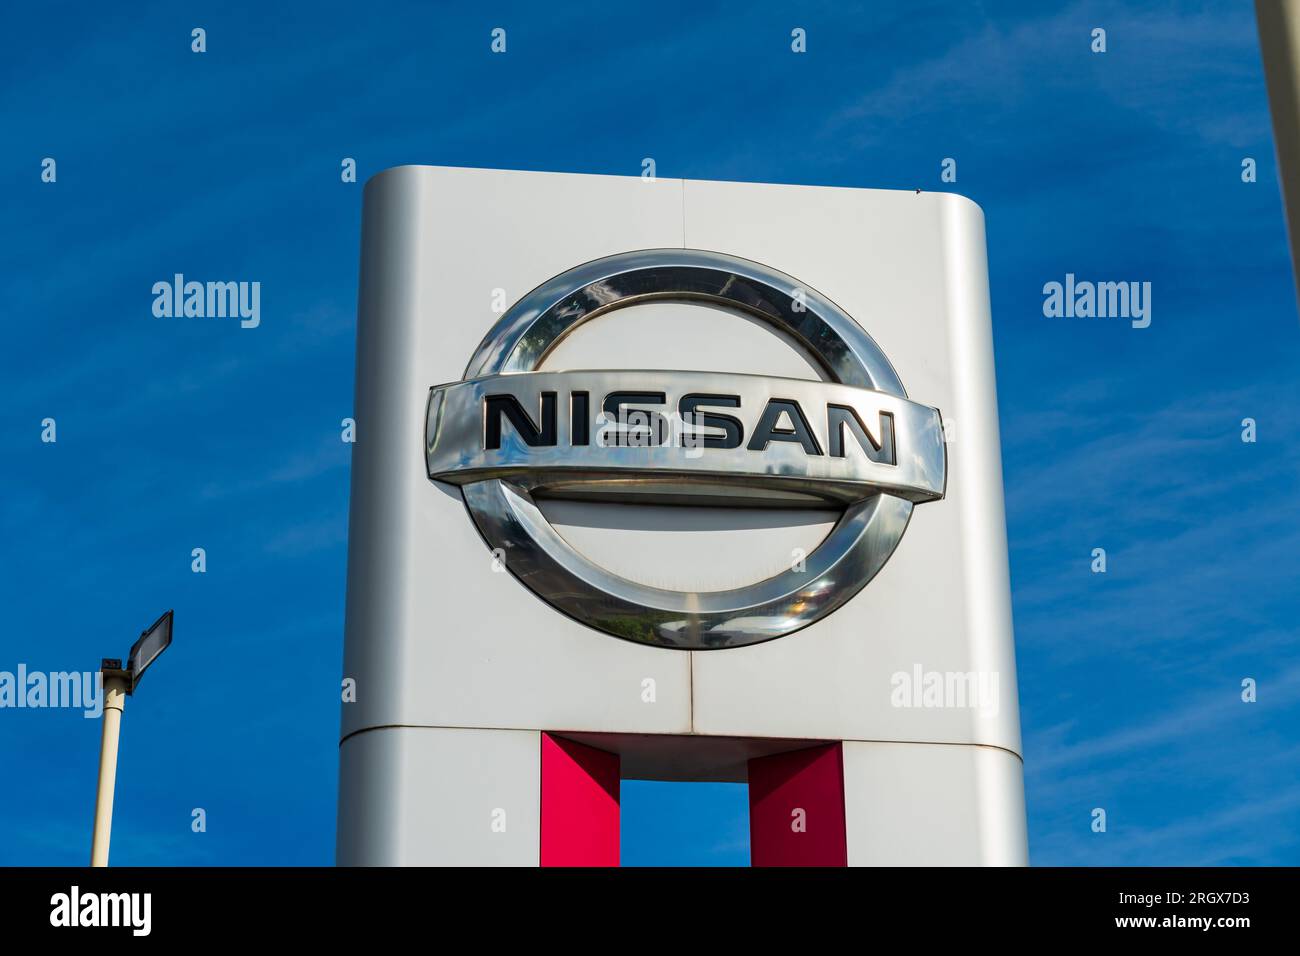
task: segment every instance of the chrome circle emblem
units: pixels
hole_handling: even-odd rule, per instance
[[[623,639],[692,651],[743,646],[791,634],[836,610],[862,589],[888,560],[905,532],[914,505],[944,497],[946,453],[939,410],[909,400],[891,364],[868,334],[833,302],[789,276],[753,262],[711,251],[671,249],[632,252],[589,262],[550,280],[521,299],[482,340],[461,381],[431,388],[426,421],[426,459],[429,478],[458,485],[481,536],[515,576],[541,598],[580,622]],[[580,554],[549,523],[536,501],[544,496],[763,507],[833,504],[843,514],[825,539],[804,561],[766,580],[726,591],[682,592],[647,586],[612,573]],[[713,303],[761,320],[803,348],[821,367],[827,381],[661,370],[537,371],[552,349],[579,325],[613,310],[654,299]]]

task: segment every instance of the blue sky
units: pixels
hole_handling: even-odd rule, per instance
[[[606,4],[303,4],[294,13],[247,3],[9,8],[0,35],[0,162],[5,346],[0,352],[1,669],[83,670],[120,653],[163,608],[176,607],[177,642],[127,707],[112,858],[118,864],[327,864],[333,855],[349,461],[337,424],[351,412],[360,187],[339,182],[340,159],[355,156],[360,180],[397,163],[422,163],[637,175],[650,155],[660,176],[961,191],[986,211],[1032,857],[1036,864],[1300,864],[1300,507],[1300,335],[1251,4],[1234,3]],[[99,726],[76,711],[0,710],[0,864],[82,864],[87,860]],[[739,787],[625,784],[624,862],[741,863],[747,861],[744,789]],[[262,282],[261,325],[153,318],[151,285],[176,273]],[[1042,316],[1042,286],[1065,276],[1152,282],[1152,325]],[[489,31],[507,29],[508,54],[489,53]],[[1094,547],[1108,550],[1107,574],[1089,573]],[[1258,680],[1258,703],[1239,701],[1242,678]],[[207,573],[190,573],[191,548],[207,549]],[[1108,832],[1091,833],[1091,808],[1107,808]],[[790,53],[792,28],[807,30],[808,53]],[[207,29],[207,54],[189,51],[194,26]],[[58,160],[56,184],[39,181],[44,156]],[[942,158],[957,159],[958,182],[939,181]],[[39,441],[44,417],[57,419],[57,444]],[[1107,53],[1090,52],[1092,28],[1107,29]],[[1258,442],[1240,441],[1242,418],[1258,420]],[[207,810],[207,833],[190,832],[192,808]],[[1241,182],[1242,158],[1258,161],[1258,182]]]

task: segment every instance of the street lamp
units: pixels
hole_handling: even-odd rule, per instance
[[[1300,162],[1300,0],[1256,0],[1255,7],[1261,54],[1272,117],[1279,178],[1281,184],[1295,281],[1300,292],[1300,171],[1296,170]]]
[[[108,860],[120,724],[125,697],[133,693],[146,670],[171,643],[173,611],[169,610],[145,631],[131,647],[125,669],[120,659],[102,659],[101,670],[104,701],[100,760],[92,844],[91,867],[107,867]]]

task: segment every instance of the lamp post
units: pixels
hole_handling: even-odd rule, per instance
[[[1300,288],[1300,0],[1256,0],[1255,6],[1261,53],[1272,116],[1279,179],[1281,183],[1294,273]]]
[[[108,861],[120,725],[125,698],[133,693],[145,671],[171,643],[173,612],[169,609],[152,626],[145,630],[131,648],[125,669],[120,659],[102,659],[101,667],[104,701],[101,746],[91,857],[91,867],[106,867]]]

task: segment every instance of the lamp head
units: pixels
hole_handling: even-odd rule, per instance
[[[132,646],[130,650],[125,670],[128,676],[128,693],[133,692],[147,669],[170,644],[172,639],[173,610],[168,610],[152,625],[146,629]],[[120,669],[120,661],[116,661],[117,665]]]

